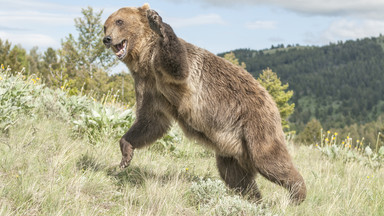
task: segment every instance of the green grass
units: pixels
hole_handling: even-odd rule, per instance
[[[306,200],[299,206],[289,204],[288,193],[282,187],[275,185],[259,176],[257,181],[263,196],[262,202],[258,204],[227,189],[220,179],[216,168],[214,154],[192,141],[185,139],[178,128],[174,128],[160,141],[148,148],[136,150],[131,164],[125,171],[117,168],[121,158],[118,142],[119,138],[129,126],[132,120],[130,110],[121,109],[115,105],[103,106],[82,96],[66,96],[64,92],[49,90],[40,85],[22,78],[5,75],[0,72],[0,133],[0,215],[242,215],[384,215],[384,168],[380,163],[384,160],[362,155],[351,157],[348,149],[339,150],[337,154],[330,154],[327,147],[302,146],[289,143],[288,147],[298,168],[306,181],[308,193]]]

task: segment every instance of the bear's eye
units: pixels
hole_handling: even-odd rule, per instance
[[[123,23],[123,20],[119,20],[121,19],[117,20],[116,19],[116,24],[119,26],[123,25],[124,21]]]

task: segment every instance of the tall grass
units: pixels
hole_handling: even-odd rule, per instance
[[[169,134],[149,148],[137,150],[130,166],[125,170],[121,170],[117,167],[121,157],[118,145],[118,139],[130,125],[133,119],[132,112],[117,105],[104,106],[84,96],[68,96],[61,90],[50,90],[28,78],[7,76],[4,71],[0,73],[0,104],[4,107],[14,106],[17,100],[27,100],[25,110],[21,104],[19,109],[10,109],[12,123],[0,129],[0,215],[384,215],[384,170],[382,166],[370,166],[360,160],[347,160],[342,156],[331,157],[324,153],[327,144],[321,148],[314,146],[298,146],[290,142],[288,146],[296,164],[306,181],[308,192],[307,199],[299,206],[290,205],[287,192],[279,186],[275,185],[259,176],[257,181],[263,196],[262,202],[257,204],[227,189],[220,179],[216,168],[214,154],[195,143],[184,138],[178,128],[173,128]],[[8,88],[12,79],[23,89],[30,89],[21,96],[11,99],[3,92],[18,91],[22,90]]]

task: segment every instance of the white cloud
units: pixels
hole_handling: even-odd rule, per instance
[[[341,40],[345,40],[375,36],[384,33],[384,21],[372,20],[358,20],[338,19],[330,24],[327,29],[321,32],[317,33],[307,33],[305,41],[310,43],[321,44],[326,44],[330,42],[333,42]]]
[[[42,10],[68,12],[75,13],[80,11],[80,8],[75,6],[68,6],[66,5],[47,2],[38,1],[34,0],[1,0],[2,10],[7,10],[5,11],[14,10],[16,11],[21,9],[19,8],[27,8],[32,11],[33,10],[37,10],[41,11]]]
[[[183,27],[196,26],[205,25],[218,24],[222,25],[226,23],[224,21],[219,14],[206,14],[204,15],[198,15],[194,17],[188,18],[168,18],[167,20],[170,24],[172,26],[177,28],[179,27]]]
[[[323,34],[324,37],[328,39],[341,38],[345,39],[358,38],[368,37],[374,35],[379,35],[380,33],[384,33],[384,21],[370,20],[354,21],[343,19],[333,22]]]
[[[11,11],[7,12],[0,12],[0,25],[14,28],[18,26],[25,26],[26,23],[32,23],[36,25],[44,25],[48,24],[57,26],[58,25],[73,25],[76,15],[60,14],[51,13],[47,13],[35,11]]]
[[[55,47],[59,47],[60,43],[56,40],[49,36],[41,34],[26,34],[22,33],[16,34],[14,33],[0,32],[0,37],[1,39],[10,41],[13,44],[21,44],[24,48],[29,49],[35,46],[37,46],[40,48]]]
[[[260,5],[270,5],[284,8],[295,12],[314,15],[336,16],[341,15],[348,15],[365,17],[374,18],[384,18],[384,1],[380,0],[347,0],[349,1],[341,0],[235,0],[237,1],[229,0],[200,0],[203,4],[207,5],[227,7],[239,6]],[[188,0],[182,0],[186,2]],[[174,0],[169,0],[175,2]]]
[[[245,25],[246,28],[251,29],[275,29],[277,24],[275,21],[255,21],[251,22],[247,22]]]

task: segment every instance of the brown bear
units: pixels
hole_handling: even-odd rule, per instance
[[[260,193],[255,182],[255,177],[258,172],[267,179],[288,189],[293,202],[300,203],[306,198],[306,187],[302,177],[293,164],[286,146],[278,109],[273,99],[268,93],[248,72],[224,59],[191,44],[176,36],[171,26],[164,22],[156,11],[149,9],[149,4],[138,8],[130,7],[122,8],[112,14],[105,22],[104,31],[105,35],[103,42],[107,47],[111,47],[119,59],[127,65],[135,81],[135,90],[137,106],[135,122],[129,130],[120,140],[120,147],[122,154],[121,168],[127,167],[132,159],[134,149],[149,145],[164,135],[170,127],[173,121],[177,122],[187,137],[195,139],[216,152],[217,165],[220,175],[229,187],[235,189],[244,194],[248,193],[260,200]]]

